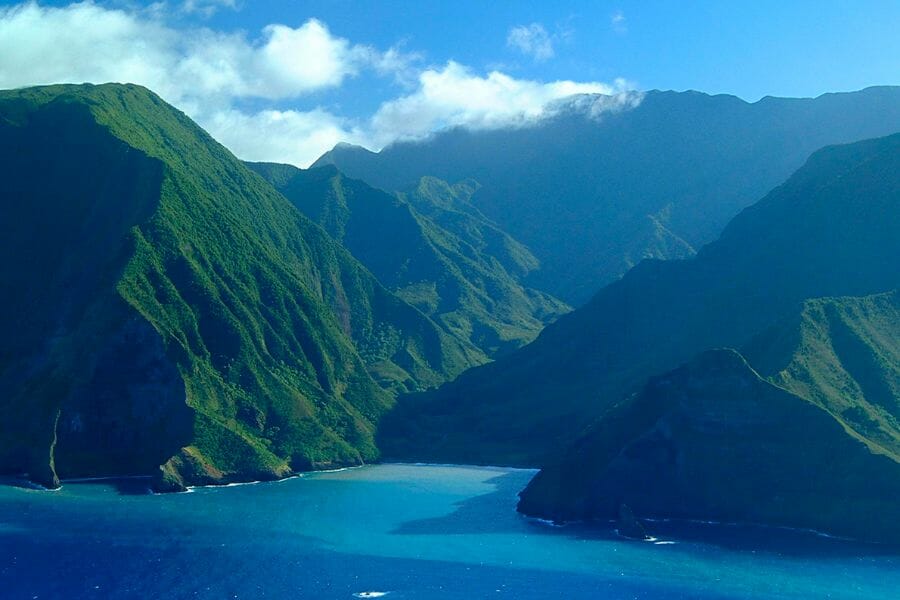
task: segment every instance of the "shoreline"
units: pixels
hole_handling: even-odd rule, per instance
[[[184,490],[158,492],[151,489],[149,493],[153,495],[177,494],[190,493],[197,490],[215,488],[228,488],[270,483],[278,483],[311,475],[342,472],[377,466],[434,467],[485,470],[491,471],[538,472],[538,468],[516,467],[510,467],[499,465],[491,465],[448,463],[404,462],[393,461],[371,463],[324,469],[294,472],[284,477],[273,479],[238,481],[192,485],[186,486]],[[83,477],[77,477],[60,479],[60,486],[53,488],[47,487],[28,478],[27,474],[0,477],[0,485],[9,485],[41,491],[55,492],[61,490],[65,484],[96,483],[123,481],[153,480],[153,475],[114,475]]]
[[[809,535],[837,541],[890,547],[892,545],[886,543],[863,540],[829,533],[814,529],[782,525],[753,522],[737,522],[694,519],[640,517],[639,521],[650,523],[670,523],[676,525],[694,525],[707,526],[715,528],[743,528],[769,530],[774,529],[799,534]],[[617,532],[614,526],[617,520],[602,521],[598,520],[586,520],[558,521],[520,513],[525,519],[538,525],[559,529],[571,527],[599,525],[605,524],[611,527],[610,531]],[[676,541],[663,540],[651,535],[647,540],[635,540],[647,542],[657,545],[667,545]]]
[[[468,464],[450,463],[406,462],[387,462],[383,463],[373,463],[373,465],[383,465],[387,466],[391,465],[402,466],[429,467],[439,467],[460,468],[519,472],[528,471],[538,472],[541,469],[537,467],[523,467],[496,465]]]
[[[297,472],[278,479],[229,482],[187,486],[184,490],[173,492],[157,492],[148,488],[148,495],[184,494],[206,489],[232,488],[262,484],[275,484],[319,474],[330,474],[381,466],[456,468],[491,471],[520,472],[537,472],[538,469],[492,465],[475,465],[454,463],[398,462],[387,462],[356,465],[335,468]],[[641,517],[640,521],[651,523],[703,526],[715,528],[743,528],[767,530],[779,530],[795,534],[802,534],[835,541],[881,546],[891,546],[887,543],[866,541],[808,528],[753,522],[739,522],[696,519]],[[0,476],[0,484],[32,491],[47,492],[59,492],[65,484],[86,484],[110,482],[152,480],[153,475],[120,475],[68,478],[60,480],[60,487],[49,488],[28,478],[27,474]],[[559,521],[521,513],[514,507],[514,511],[523,519],[539,527],[546,527],[558,530],[579,527],[601,526],[615,534],[615,521],[585,520]],[[678,544],[677,540],[663,540],[655,536],[651,536],[643,542],[659,545]]]

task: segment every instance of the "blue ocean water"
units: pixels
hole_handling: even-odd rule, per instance
[[[520,517],[514,510],[517,493],[535,473],[528,470],[439,466],[381,465],[336,472],[311,474],[275,483],[199,489],[183,494],[147,495],[144,481],[68,483],[55,492],[0,485],[0,598],[326,598],[383,597],[387,600],[425,598],[897,598],[900,590],[900,551],[778,529],[728,526],[652,524],[660,543],[619,540],[603,528],[577,527],[556,528]]]

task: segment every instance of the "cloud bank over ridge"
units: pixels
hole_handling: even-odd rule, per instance
[[[397,140],[419,138],[446,127],[492,128],[524,125],[551,114],[560,99],[576,94],[618,94],[629,89],[627,82],[530,81],[495,70],[483,75],[452,60],[440,65],[423,66],[422,56],[399,45],[382,50],[334,35],[325,23],[312,18],[295,27],[273,22],[252,35],[197,26],[180,26],[167,21],[159,4],[140,9],[113,8],[87,1],[54,8],[30,2],[0,9],[0,89],[65,82],[130,82],[147,86],[192,117],[242,159],[286,162],[306,166],[341,140],[377,149]],[[397,91],[368,116],[347,117],[333,107],[320,105],[321,95],[363,74],[383,79]]]

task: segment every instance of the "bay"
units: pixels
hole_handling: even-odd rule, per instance
[[[651,523],[656,542],[623,541],[602,525],[556,527],[524,518],[515,512],[517,494],[535,473],[518,469],[388,464],[309,474],[278,482],[215,488],[199,488],[183,494],[149,495],[144,480],[70,482],[53,492],[0,485],[0,598],[351,598],[356,597],[421,598],[890,598],[900,587],[900,553],[895,549],[773,528],[681,523]]]

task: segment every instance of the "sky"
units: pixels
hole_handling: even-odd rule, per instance
[[[445,127],[498,128],[533,123],[551,114],[561,98],[580,93],[601,93],[625,100],[649,89],[695,90],[736,95],[751,102],[765,96],[811,97],[824,93],[900,83],[900,0],[614,1],[457,0],[453,2],[381,0],[173,0],[142,2],[135,0],[0,2],[0,89],[63,82],[130,82],[145,85],[185,112],[242,159],[285,162],[305,167],[340,141],[379,149],[397,140],[421,138]]]

